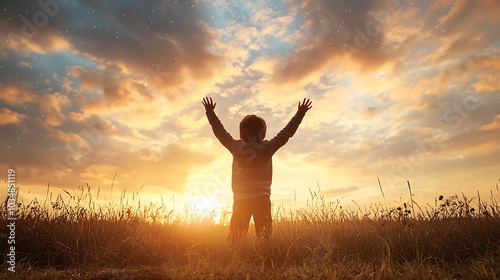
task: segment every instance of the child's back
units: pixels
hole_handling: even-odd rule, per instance
[[[289,138],[293,136],[307,111],[311,108],[311,101],[305,99],[298,107],[298,111],[286,126],[271,140],[264,140],[267,127],[263,119],[254,115],[247,115],[240,124],[240,140],[235,140],[226,130],[214,112],[215,106],[211,98],[206,98],[202,102],[206,109],[207,117],[215,135],[219,140],[233,155],[232,174],[232,186],[234,201],[230,229],[230,240],[232,241],[246,234],[250,218],[253,216],[257,234],[260,240],[269,238],[272,230],[271,207],[270,200],[272,177],[272,157],[276,151],[288,142]]]

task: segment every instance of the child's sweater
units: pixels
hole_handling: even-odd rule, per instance
[[[235,140],[226,130],[213,110],[205,112],[215,135],[224,146],[230,151],[233,156],[232,171],[232,187],[234,199],[245,199],[257,197],[263,195],[270,195],[271,191],[272,175],[272,156],[276,151],[288,142],[289,138],[293,136],[306,113],[298,111],[290,121],[275,137],[270,140],[265,140],[258,142],[246,142],[242,140]]]

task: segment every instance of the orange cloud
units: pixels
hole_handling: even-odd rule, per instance
[[[0,99],[4,100],[7,104],[14,105],[20,105],[28,103],[32,103],[36,101],[38,98],[35,94],[26,89],[25,86],[21,85],[8,85],[10,86],[6,86],[3,90],[3,94],[0,95]]]
[[[27,116],[23,114],[13,111],[10,110],[6,108],[0,108],[0,127],[1,125],[14,124],[18,124],[23,120],[27,118]]]
[[[70,105],[70,101],[68,97],[58,92],[52,94],[46,94],[41,97],[39,101],[41,108],[45,114],[43,117],[45,120],[46,124],[53,126],[57,126],[61,125],[64,120],[66,119],[65,115],[62,111],[63,107]]]
[[[493,130],[500,129],[500,114],[499,114],[495,116],[492,122],[482,126],[478,129],[483,130]]]

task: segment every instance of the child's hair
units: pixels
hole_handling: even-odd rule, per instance
[[[252,141],[258,142],[264,140],[267,128],[266,123],[264,119],[258,116],[254,115],[246,115],[242,120],[239,125],[240,131],[240,137],[242,140],[247,142]]]

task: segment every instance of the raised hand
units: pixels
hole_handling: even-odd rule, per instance
[[[304,99],[301,104],[300,101],[298,105],[298,110],[304,113],[305,113],[310,109],[312,108],[311,103],[312,105],[312,101],[309,99],[304,98]]]
[[[204,97],[202,103],[204,106],[206,111],[213,111],[215,109],[216,105],[216,103],[214,103],[211,97]]]

